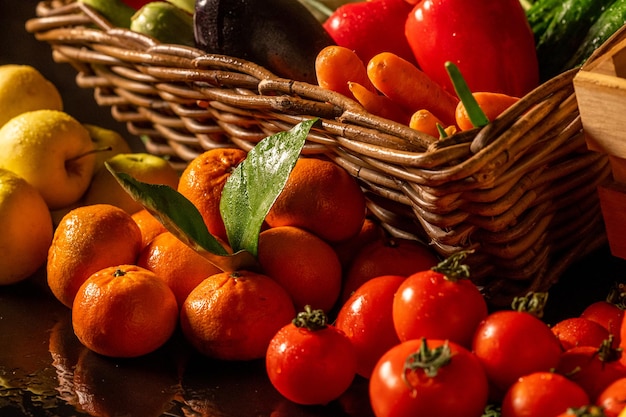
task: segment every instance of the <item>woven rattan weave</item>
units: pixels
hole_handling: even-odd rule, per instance
[[[370,210],[394,236],[422,239],[443,256],[465,249],[475,249],[468,261],[474,281],[484,287],[485,295],[495,304],[509,303],[512,296],[549,289],[570,264],[606,242],[596,186],[612,175],[605,155],[587,151],[572,83],[576,70],[566,72],[539,86],[487,127],[437,140],[394,122],[373,116],[354,101],[314,85],[280,78],[258,65],[228,56],[208,55],[194,48],[162,44],[151,38],[113,26],[87,6],[67,0],[42,1],[25,27],[39,40],[50,44],[55,62],[70,64],[77,71],[76,83],[81,87],[93,89],[96,103],[111,110],[114,119],[126,123],[129,133],[143,136],[149,153],[169,156],[172,163],[181,168],[198,154],[210,148],[232,146],[248,150],[267,135],[290,128],[305,118],[318,117],[321,122],[313,129],[303,153],[328,156],[358,178],[368,196]]]

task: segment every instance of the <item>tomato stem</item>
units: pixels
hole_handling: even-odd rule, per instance
[[[586,405],[581,407],[575,408],[567,408],[568,415],[570,414],[574,416],[581,417],[605,417],[606,415],[602,408],[598,406],[594,405]]]
[[[464,250],[451,255],[430,269],[444,275],[449,281],[455,281],[461,278],[468,278],[470,275],[469,266],[461,262],[474,250]]]
[[[433,350],[429,348],[426,338],[422,338],[422,342],[418,351],[408,356],[405,362],[403,376],[403,378],[409,387],[410,385],[406,376],[407,372],[414,371],[417,369],[423,370],[426,375],[431,378],[435,377],[437,374],[439,369],[449,363],[452,357],[452,353],[447,341]]]
[[[524,296],[515,297],[513,300],[511,305],[513,310],[522,312],[526,312],[534,315],[539,318],[542,318],[547,301],[548,297],[548,292],[530,292]]]
[[[321,330],[327,326],[327,317],[324,311],[321,309],[312,310],[311,305],[307,305],[304,307],[304,311],[298,313],[292,322],[295,327],[301,328],[305,328],[311,331]]]
[[[485,408],[483,415],[480,417],[500,417],[501,415],[501,409],[500,407],[493,404],[488,404]]]
[[[626,289],[624,284],[619,283],[615,283],[611,288],[606,298],[606,301],[617,306],[622,309],[626,309]]]
[[[608,338],[603,340],[598,349],[596,353],[600,361],[604,363],[614,362],[620,359],[622,353],[620,348],[613,348],[614,335],[610,333]]]

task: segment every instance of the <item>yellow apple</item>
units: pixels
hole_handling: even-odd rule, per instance
[[[95,162],[94,144],[86,128],[69,114],[56,110],[36,110],[17,115],[0,128],[0,167],[10,170],[22,177],[39,191],[51,210],[67,207],[78,201],[87,189],[93,175]]]
[[[179,173],[167,160],[159,156],[147,153],[136,152],[115,155],[107,161],[113,170],[127,174],[140,181],[153,184],[164,184],[176,189],[178,184]],[[103,203],[111,204],[121,208],[132,214],[144,207],[134,200],[120,185],[111,173],[106,169],[101,169],[94,176],[90,186],[81,201],[83,205]]]
[[[8,64],[0,66],[0,127],[12,118],[22,113],[29,111],[42,109],[63,110],[63,104],[61,96],[55,85],[47,79],[35,68],[29,65]]]
[[[117,132],[112,130],[91,124],[83,124],[84,126],[89,132],[95,147],[97,151],[95,161],[95,169],[94,173],[104,167],[104,162],[117,154],[126,153],[131,153],[132,150],[129,144],[123,136]]]
[[[32,275],[45,263],[53,235],[53,228],[51,216],[48,207],[40,193],[25,180],[14,173],[4,169],[0,169],[0,231],[0,285],[12,284],[25,279]]]

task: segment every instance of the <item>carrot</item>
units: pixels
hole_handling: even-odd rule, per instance
[[[487,119],[491,121],[498,117],[501,113],[519,100],[520,98],[500,93],[490,92],[474,92],[473,95],[478,105],[482,110]],[[467,109],[462,101],[460,101],[457,106],[455,113],[455,118],[457,126],[462,130],[469,130],[475,127],[468,115]]]
[[[408,125],[410,120],[411,116],[406,110],[387,97],[376,92],[373,92],[359,83],[353,82],[349,82],[348,84],[350,92],[354,95],[355,99],[370,113],[384,118]]]
[[[456,133],[456,126],[449,126],[444,129],[444,125],[442,121],[437,118],[433,113],[426,109],[421,109],[412,114],[409,124],[409,127],[437,138],[442,136],[441,129],[446,136]]]
[[[318,85],[326,89],[338,92],[350,98],[354,98],[348,86],[348,82],[356,82],[373,92],[375,89],[368,78],[365,64],[354,51],[348,48],[336,45],[331,45],[322,49],[318,54],[316,58],[315,66]]]
[[[519,98],[502,93],[492,92],[472,92],[466,82],[457,65],[449,61],[445,63],[445,67],[452,83],[455,91],[460,100],[455,110],[455,120],[458,127],[462,130],[469,130],[473,128],[485,126],[496,118],[505,110],[519,100]]]
[[[455,124],[454,116],[458,100],[456,96],[448,92],[440,85],[434,81],[416,66],[408,61],[390,52],[384,52],[375,56],[368,62],[367,69],[368,76],[374,86],[385,95],[407,109],[411,114],[421,109],[428,109],[447,125]]]

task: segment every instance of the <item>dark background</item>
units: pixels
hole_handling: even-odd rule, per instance
[[[142,146],[138,138],[128,134],[123,123],[117,122],[111,115],[109,108],[102,108],[97,105],[93,97],[93,90],[79,88],[75,82],[76,71],[68,64],[58,64],[53,61],[50,46],[46,43],[37,41],[34,36],[25,30],[25,22],[29,19],[35,17],[35,11],[38,0],[0,0],[0,65],[9,64],[27,64],[36,68],[60,90],[64,103],[64,110],[81,122],[96,125],[114,130],[123,135],[131,144],[134,150],[141,150]]]

